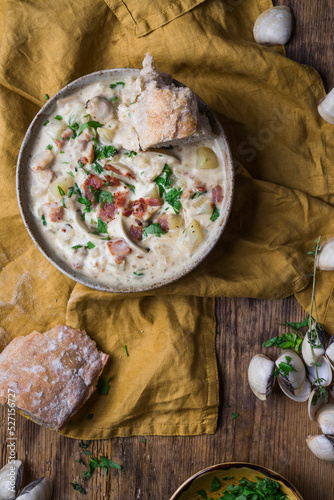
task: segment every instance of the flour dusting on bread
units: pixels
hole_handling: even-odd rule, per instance
[[[73,329],[67,326],[57,326],[43,334],[35,331],[24,337],[17,337],[12,340],[0,355],[0,404],[6,404],[8,400],[8,389],[15,390],[16,407],[36,422],[56,430],[61,429],[70,418],[88,399],[95,390],[99,378],[109,357],[97,349],[95,344],[84,331]]]
[[[128,98],[119,107],[118,115],[120,123],[126,125],[130,139],[126,146],[135,151],[168,146],[183,143],[195,142],[205,139],[212,138],[212,131],[207,117],[199,112],[197,99],[194,93],[187,87],[178,87],[173,84],[172,75],[159,72],[153,65],[153,60],[151,54],[146,54],[139,77],[135,80],[129,88]]]

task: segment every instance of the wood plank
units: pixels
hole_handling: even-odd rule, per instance
[[[51,477],[55,485],[54,500],[63,500],[85,498],[93,500],[109,499],[116,500],[140,499],[167,500],[175,489],[193,473],[211,464],[228,461],[248,461],[271,467],[284,475],[294,483],[306,500],[333,500],[334,492],[331,465],[319,461],[306,449],[305,438],[308,434],[318,433],[318,427],[307,419],[306,405],[291,402],[276,389],[270,399],[264,403],[257,400],[248,388],[246,374],[249,361],[254,354],[266,351],[261,346],[262,342],[279,331],[277,324],[283,321],[301,319],[305,314],[294,298],[277,301],[221,298],[217,300],[217,355],[219,367],[221,396],[219,426],[217,433],[212,436],[186,437],[148,437],[145,445],[139,437],[94,441],[91,446],[92,454],[96,456],[104,455],[123,465],[125,472],[111,470],[106,477],[102,471],[97,471],[89,482],[89,492],[85,497],[74,491],[68,483],[77,481],[82,466],[74,461],[79,457],[78,441],[66,438],[38,426],[17,415],[17,456],[25,461],[24,485],[44,474]],[[287,48],[288,55],[297,61],[312,65],[319,70],[325,80],[328,91],[334,83],[333,40],[332,22],[334,11],[334,4],[324,0],[303,0],[277,0],[276,4],[290,4],[297,20],[295,33]],[[1,407],[0,446],[1,463],[5,462],[7,456],[6,443],[7,436],[6,409]],[[239,412],[239,417],[234,420],[230,417],[232,412]]]

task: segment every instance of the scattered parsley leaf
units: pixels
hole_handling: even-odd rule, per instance
[[[131,192],[135,193],[135,186],[132,185],[126,182],[123,183],[129,188]]]
[[[44,126],[46,126],[49,122],[49,120],[46,120],[43,125]]]
[[[114,97],[110,98],[110,101],[113,102],[117,100],[118,100],[118,96],[112,96]]]
[[[118,152],[118,151],[115,147],[111,145],[107,145],[103,146],[101,145],[97,145],[95,150],[94,157],[95,161],[99,159],[100,160],[114,157]]]
[[[214,205],[212,214],[210,218],[211,221],[215,221],[219,217],[220,213],[218,208]]]
[[[43,214],[41,217],[42,224],[45,226],[47,225],[47,223],[45,219],[45,215]]]
[[[107,223],[103,222],[99,217],[98,219],[98,223],[97,227],[98,233],[108,233],[107,227]]]
[[[95,244],[94,244],[90,241],[88,241],[86,247],[84,247],[90,249],[95,248]]]
[[[117,82],[115,83],[110,84],[110,88],[113,89],[118,85],[122,85],[124,89],[125,83],[123,82]]]
[[[77,135],[80,136],[81,134],[85,129],[90,127],[91,128],[96,131],[97,128],[103,127],[103,124],[100,123],[96,121],[89,121],[83,124],[82,124]]]
[[[140,272],[141,273],[133,272],[134,275],[139,276],[144,276],[144,273]]]
[[[109,387],[108,383],[110,379],[110,376],[107,376],[106,379],[105,379],[101,377],[100,378],[97,385],[97,390],[100,395],[107,395],[109,391],[110,385]]]
[[[45,149],[48,150],[52,150],[53,149],[53,145],[49,144],[48,147],[47,145]]]
[[[65,196],[65,193],[63,189],[58,185],[57,188],[60,195],[61,196]]]
[[[83,452],[86,456],[91,456],[91,451],[86,449],[84,449]]]
[[[220,482],[217,477],[214,477],[212,481],[211,488],[210,487],[210,492],[215,492],[219,490],[220,488]]]
[[[79,444],[79,447],[83,449],[87,449],[90,445],[91,444],[91,440],[81,440]]]
[[[152,223],[151,225],[144,229],[143,234],[144,237],[146,237],[150,234],[154,234],[158,237],[167,233],[161,228],[160,224],[156,223]]]
[[[239,415],[239,413],[232,413],[232,419],[236,419]]]
[[[61,115],[57,115],[56,114],[55,119],[59,121],[62,120],[62,116]]]
[[[166,192],[165,193],[165,198],[166,202],[172,206],[174,210],[175,213],[178,214],[180,209],[181,209],[181,203],[179,200],[183,192],[181,188],[177,189],[173,188]]]
[[[44,98],[45,100],[49,100],[49,95],[47,94],[45,94]]]
[[[132,158],[137,155],[137,152],[133,151],[128,151],[123,154],[127,156],[130,158]]]
[[[192,195],[191,199],[194,199],[202,195],[203,193],[199,191],[197,191]]]
[[[63,208],[66,208],[65,199],[63,196],[62,200],[62,204]]]
[[[171,178],[172,172],[170,168],[169,164],[165,164],[165,165],[160,175],[159,175],[152,180],[158,185],[160,198],[161,197],[162,197],[164,192],[166,188],[170,188],[172,186],[173,182]]]
[[[146,444],[146,438],[142,436],[141,435],[141,439],[140,437],[142,443],[145,444]]]
[[[72,246],[71,248],[76,250],[83,247],[81,246],[83,245],[77,244],[79,245]]]
[[[92,168],[96,173],[101,174],[103,172],[103,168],[101,164],[96,161],[94,161],[93,165],[92,163]]]
[[[68,173],[67,171],[68,175],[69,175],[73,178],[74,178],[74,174],[73,173],[69,171]]]
[[[84,489],[80,483],[70,483],[68,484],[72,485],[73,489],[77,491],[79,491],[79,493],[86,495],[87,493],[85,489]]]

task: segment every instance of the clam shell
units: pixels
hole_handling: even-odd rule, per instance
[[[291,358],[290,364],[296,370],[291,372],[285,376],[279,372],[279,379],[285,386],[287,390],[295,396],[297,396],[304,391],[304,384],[306,377],[306,372],[304,364],[302,360],[296,352],[291,350],[285,350],[284,353],[279,356],[275,363],[278,368],[280,363],[287,363],[287,357]]]
[[[334,436],[328,436],[324,435],[315,435],[306,437],[306,442],[309,448],[319,459],[330,462],[334,462]]]
[[[302,356],[304,361],[307,366],[313,366],[314,362],[311,346],[309,340],[309,332],[308,330],[304,337],[302,344]],[[322,346],[317,347],[313,347],[313,350],[315,361],[317,361],[324,355],[325,351],[324,347],[325,341],[325,335],[323,330],[318,334],[319,336],[319,340]]]
[[[330,365],[333,371],[334,369],[334,336],[332,336],[329,341],[325,354],[325,356]]]
[[[248,381],[251,389],[256,396],[261,400],[266,400],[269,395],[272,392],[275,380],[274,375],[274,370],[275,366],[274,362],[264,355],[260,354],[254,356],[250,362],[248,369]]]
[[[20,487],[22,479],[23,471],[23,466],[21,460],[12,460],[13,463],[9,463],[4,466],[0,471],[0,500],[14,500]]]
[[[319,378],[323,379],[322,384],[323,387],[327,387],[331,384],[332,380],[332,369],[325,356],[323,356],[318,360],[321,364],[321,366],[317,367]],[[307,369],[308,373],[308,377],[311,383],[315,385],[319,385],[315,383],[316,377],[316,368],[313,366],[308,366]]]
[[[324,434],[334,435],[334,404],[328,404],[321,406],[316,415],[316,419],[321,429]]]
[[[273,45],[286,44],[291,36],[293,24],[293,18],[291,9],[286,6],[278,6],[267,9],[259,16],[255,22],[253,30],[254,38],[257,43],[269,46]]]
[[[311,386],[310,382],[306,379],[304,383],[304,385],[300,393],[297,395],[294,394],[290,391],[287,388],[280,378],[278,378],[278,383],[281,389],[284,393],[287,396],[291,399],[297,402],[305,402],[310,396],[311,390]]]
[[[324,399],[320,396],[318,396],[318,397],[315,404],[312,404],[313,400],[317,393],[317,388],[314,388],[309,397],[308,404],[308,413],[309,417],[312,422],[316,422],[316,414],[318,410],[320,407],[328,402],[328,393],[326,390],[326,395]]]
[[[24,488],[16,500],[51,500],[53,491],[53,486],[51,480],[47,477],[43,477],[34,481]]]
[[[329,271],[334,270],[334,238],[330,238],[321,245],[319,253],[317,259],[317,265],[318,269],[325,270]],[[333,89],[331,92],[334,102],[334,96]],[[334,117],[333,122],[334,124]],[[319,106],[318,110],[319,112]],[[334,113],[334,108],[333,111]]]

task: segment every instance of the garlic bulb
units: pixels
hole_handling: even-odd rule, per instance
[[[292,33],[293,19],[292,12],[290,8],[286,6],[277,6],[266,10],[256,20],[253,30],[254,38],[257,43],[269,46],[274,45],[285,45],[288,41]]]
[[[318,111],[322,118],[331,124],[334,124],[334,87],[319,103],[318,107]]]
[[[17,498],[17,500],[51,500],[53,491],[53,486],[51,480],[47,477],[43,477],[34,481],[24,488],[20,494]]]
[[[20,487],[22,479],[23,471],[23,466],[21,460],[12,460],[11,463],[6,464],[0,471],[0,500],[14,500]]]

